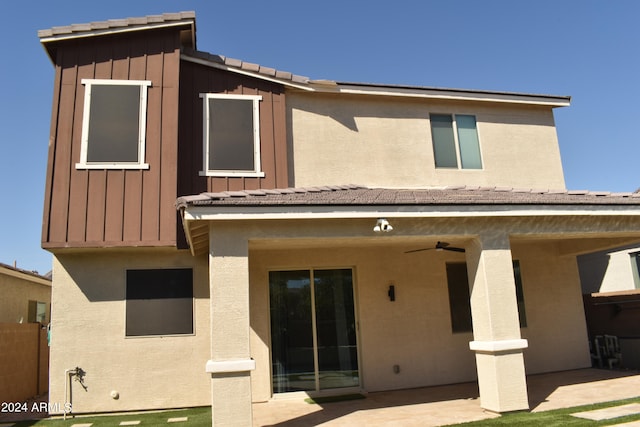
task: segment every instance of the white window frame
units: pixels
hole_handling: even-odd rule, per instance
[[[457,167],[447,167],[435,165],[435,152],[434,155],[434,162],[436,169],[466,171],[480,171],[484,170],[484,159],[482,153],[482,143],[479,130],[477,117],[475,114],[457,113],[432,113],[432,115],[451,116],[452,118],[452,125]],[[478,141],[478,146],[480,157],[481,168],[462,168],[462,155],[459,140],[457,118],[459,116],[470,116],[474,117],[476,124],[476,134]],[[436,142],[432,140],[432,145]]]
[[[152,81],[140,80],[123,80],[101,79],[82,79],[81,82],[85,87],[85,91],[82,128],[81,143],[80,160],[76,165],[76,169],[149,169],[149,165],[145,161],[146,131],[147,97],[147,88],[152,85]],[[91,94],[92,85],[110,85],[119,86],[128,85],[140,87],[139,127],[138,139],[138,162],[88,162],[87,159],[90,114]]]
[[[212,93],[202,93],[198,96],[203,99],[203,169],[200,173],[200,176],[225,177],[264,177],[265,175],[261,168],[260,147],[259,104],[263,97],[259,95],[229,94]],[[253,101],[253,114],[254,166],[254,170],[217,170],[209,169],[209,128],[210,130],[209,122],[210,118],[209,109],[209,99],[226,99],[249,100]]]

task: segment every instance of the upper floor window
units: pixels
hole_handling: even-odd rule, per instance
[[[85,92],[80,162],[75,165],[77,169],[145,169],[149,167],[144,160],[147,101],[147,88],[151,85],[151,81],[82,79],[82,83],[85,87]]]
[[[436,167],[441,168],[482,169],[482,163],[475,116],[471,115],[430,114],[430,118],[434,153]]]
[[[265,175],[261,170],[260,155],[259,103],[263,97],[254,95],[214,94],[200,94],[204,102],[203,132],[204,138],[203,168],[202,175],[213,176],[245,176],[260,177]]]

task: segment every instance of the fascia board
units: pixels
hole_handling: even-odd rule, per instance
[[[10,276],[23,280],[35,283],[46,286],[51,287],[52,283],[51,281],[45,278],[26,273],[20,271],[14,270],[0,266],[0,274],[4,274]]]
[[[463,101],[486,102],[531,105],[536,105],[552,107],[563,107],[570,106],[570,97],[519,94],[515,93],[485,92],[479,92],[459,90],[436,89],[424,88],[412,88],[373,86],[365,86],[342,84],[331,85],[321,84],[313,85],[312,81],[311,84],[317,92],[348,94],[357,95],[386,96]]]
[[[364,206],[256,206],[249,207],[235,206],[202,206],[186,207],[183,214],[185,220],[277,220],[316,219],[360,219],[385,217],[402,218],[460,218],[503,217],[537,217],[560,216],[640,216],[640,206],[611,205],[597,206],[591,206],[588,210],[583,206],[561,206],[543,205],[529,206],[495,205],[471,206],[467,205],[417,206],[385,206],[368,205]]]
[[[48,43],[73,39],[95,37],[99,36],[141,31],[162,28],[168,28],[186,26],[191,26],[193,32],[195,20],[191,19],[190,20],[186,20],[171,22],[153,23],[142,25],[134,25],[123,27],[117,27],[91,30],[84,32],[65,33],[61,34],[41,37],[40,42],[44,45]]]

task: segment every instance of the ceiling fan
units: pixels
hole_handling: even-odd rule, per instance
[[[465,249],[463,248],[450,246],[449,242],[444,242],[438,241],[434,248],[424,248],[406,251],[405,253],[410,253],[431,250],[443,250],[456,252],[460,252],[464,253]]]

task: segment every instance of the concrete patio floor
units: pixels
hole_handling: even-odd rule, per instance
[[[288,399],[277,399],[253,405],[254,427],[278,426],[283,427],[330,426],[349,426],[360,425],[369,427],[382,426],[441,426],[491,418],[499,415],[483,410],[480,405],[477,383],[458,384],[397,391],[369,393],[365,399],[319,404],[307,404],[302,398]],[[596,369],[583,369],[553,373],[527,376],[530,408],[535,412],[636,397],[640,395],[640,373],[636,371],[619,371]]]

